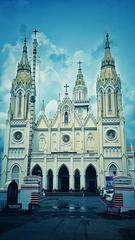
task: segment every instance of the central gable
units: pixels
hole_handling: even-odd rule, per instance
[[[38,121],[37,122],[37,128],[41,128],[40,129],[44,128],[48,128],[49,124],[48,125],[48,121],[45,115],[46,114],[41,114],[39,117]]]
[[[85,119],[84,122],[83,126],[84,124],[84,127],[97,127],[97,123],[95,118],[93,114],[92,113],[88,113],[88,114]]]

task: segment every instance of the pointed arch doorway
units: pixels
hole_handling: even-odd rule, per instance
[[[69,172],[66,166],[64,165],[62,165],[59,170],[58,177],[58,187],[59,191],[65,192],[69,191]]]
[[[32,175],[41,176],[42,178],[42,169],[41,168],[37,163],[32,170]]]
[[[51,169],[48,170],[47,179],[47,188],[49,192],[50,190],[50,193],[53,189],[53,173]]]
[[[33,167],[31,174],[32,172],[32,175],[39,176],[41,177],[40,188],[41,191],[42,189],[42,178],[43,176],[41,167],[37,164]]]
[[[86,191],[91,192],[96,192],[97,188],[97,176],[95,168],[91,165],[89,165],[86,170],[86,180],[85,178],[86,182]]]

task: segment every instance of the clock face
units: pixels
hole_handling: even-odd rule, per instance
[[[109,129],[106,133],[108,139],[110,140],[114,140],[116,137],[116,131],[112,129]]]
[[[18,131],[17,130],[14,134],[14,137],[16,141],[20,141],[22,138],[22,132]]]
[[[69,142],[70,138],[70,136],[66,134],[67,135],[63,135],[63,137],[62,137],[64,142],[66,143]]]

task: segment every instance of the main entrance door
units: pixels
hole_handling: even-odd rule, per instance
[[[69,191],[69,173],[67,167],[64,165],[62,165],[59,171],[58,178],[58,189],[63,192],[65,192]]]
[[[97,188],[97,179],[96,172],[95,168],[91,165],[87,168],[86,173],[86,191],[92,192],[96,192]]]

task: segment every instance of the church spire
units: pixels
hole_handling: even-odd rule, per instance
[[[107,67],[114,67],[115,69],[115,62],[113,58],[112,57],[110,49],[109,35],[107,32],[106,37],[105,46],[104,50],[105,48],[104,57],[102,60],[101,67],[101,69]]]
[[[74,102],[86,102],[87,100],[87,88],[84,81],[83,76],[81,65],[82,63],[80,60],[78,63],[79,66],[76,80],[73,92],[73,96]]]
[[[98,105],[97,110],[98,116],[99,118],[106,117],[116,117],[120,116],[120,113],[122,115],[121,95],[121,83],[119,75],[117,74],[115,66],[115,62],[111,54],[110,47],[109,35],[107,32],[106,37],[104,51],[104,56],[101,63],[101,68],[100,75],[97,80],[97,96],[98,102],[97,100]]]
[[[30,85],[32,80],[31,75],[31,67],[28,60],[27,47],[27,41],[25,36],[24,41],[24,43],[22,53],[21,59],[19,63],[18,64],[16,77],[13,81],[13,87],[19,86],[17,85],[20,84],[23,86],[28,86]]]
[[[75,84],[76,86],[79,85],[85,85],[83,78],[82,70],[81,66],[82,62],[80,61],[79,60],[78,65],[79,65],[77,77]]]
[[[28,60],[27,49],[27,41],[25,36],[24,41],[24,43],[23,48],[21,60],[19,64],[18,63],[18,67],[17,71],[23,71],[24,70],[31,71],[30,65]]]

